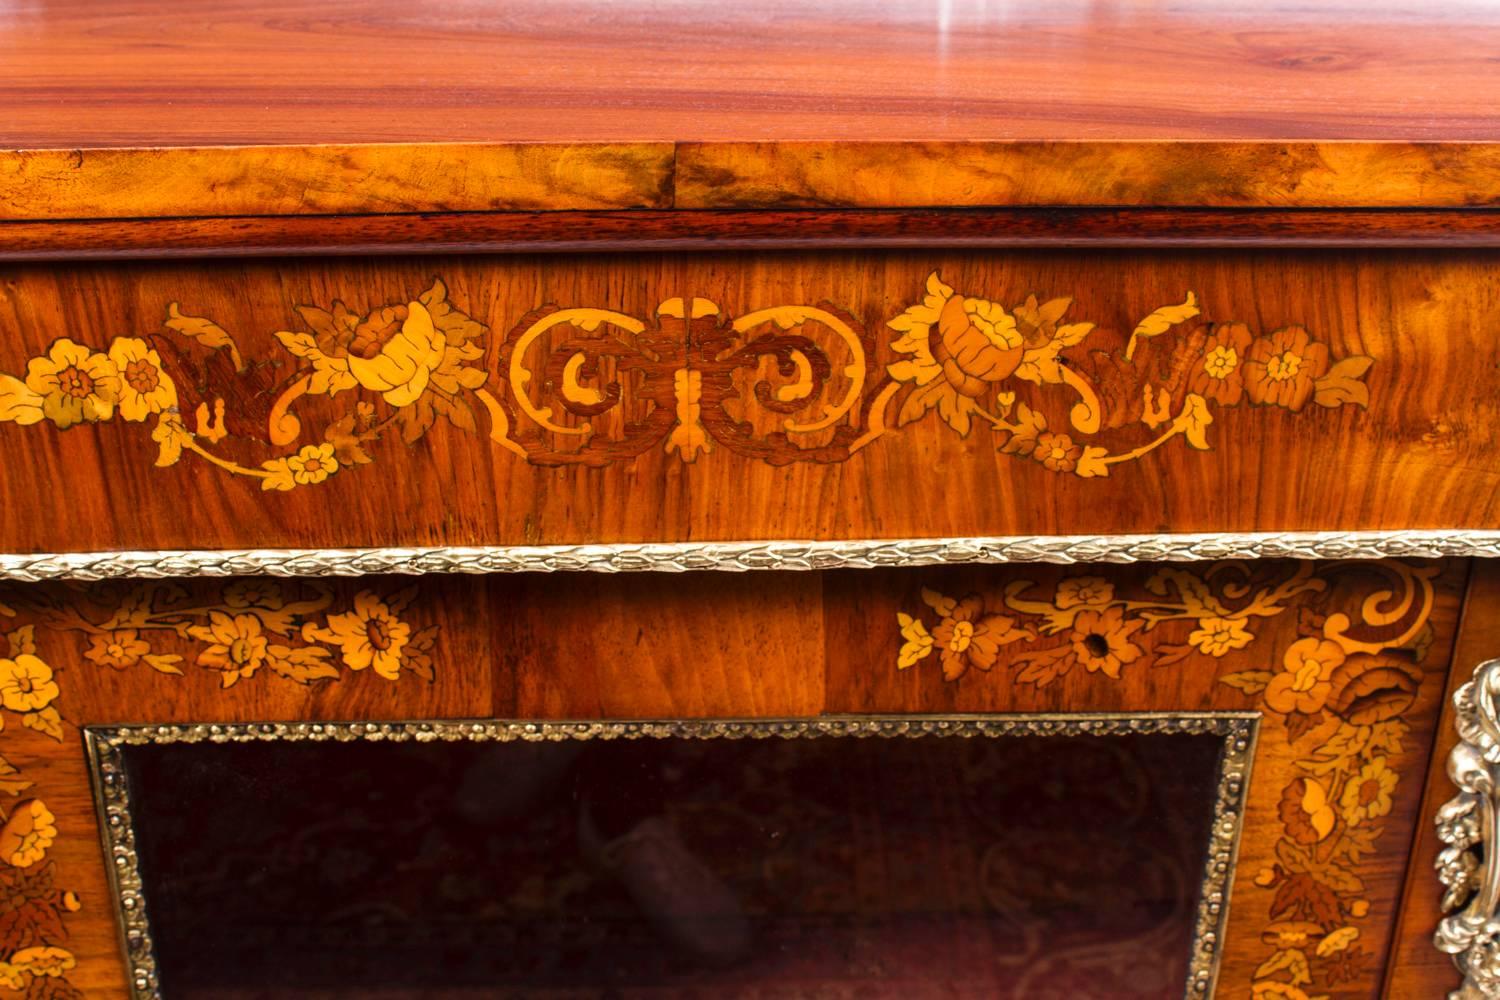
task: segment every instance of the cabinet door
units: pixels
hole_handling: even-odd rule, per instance
[[[6,802],[0,836],[0,931],[7,977],[103,996],[170,985],[182,939],[230,941],[234,927],[300,926],[332,950],[338,926],[365,926],[420,904],[434,921],[390,953],[414,976],[472,948],[485,893],[554,914],[548,945],[573,956],[576,928],[616,928],[578,968],[628,995],[672,995],[671,931],[600,871],[579,804],[617,797],[678,839],[742,904],[748,942],[843,941],[813,953],[768,949],[784,982],[862,984],[967,974],[983,993],[1179,996],[1217,976],[1218,995],[1373,997],[1380,989],[1468,563],[1267,561],[1137,566],[1007,566],[793,573],[210,580],[7,587],[8,656],[0,660]],[[469,837],[504,861],[505,893],[443,844],[486,801],[501,813],[497,834]],[[506,976],[548,966],[535,939],[515,940]],[[80,728],[90,732],[106,842],[101,855]],[[773,967],[736,960],[692,974],[740,977],[745,990]],[[504,752],[575,743],[588,751],[530,764]],[[1111,959],[1146,939],[1172,958],[1133,966]],[[1049,971],[1042,984],[995,979],[1017,959]],[[599,843],[613,843],[636,825],[595,815]],[[538,926],[497,905],[487,911],[501,930]],[[311,965],[304,951],[268,968],[286,973]],[[503,835],[518,815],[546,836]],[[234,896],[217,915],[201,907],[219,889]],[[446,911],[411,887],[431,884]],[[158,911],[164,946],[151,950]],[[576,897],[604,909],[561,907]]]

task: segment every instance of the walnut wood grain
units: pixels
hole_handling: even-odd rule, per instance
[[[1053,712],[1078,710],[1135,711],[1144,707],[1222,709],[1245,704],[1243,696],[1216,679],[1213,660],[1199,655],[1169,666],[1149,661],[1172,648],[1142,636],[1147,658],[1120,667],[1124,682],[1112,681],[1106,673],[1073,670],[1042,688],[1019,681],[1020,658],[1031,644],[1026,639],[1002,646],[993,667],[983,671],[971,663],[957,681],[946,681],[934,654],[903,670],[872,670],[869,665],[890,652],[891,639],[878,623],[904,612],[933,621],[914,582],[904,589],[894,582],[899,576],[952,597],[974,594],[985,596],[984,614],[1009,614],[1018,625],[1026,619],[1007,609],[999,596],[1022,579],[1034,582],[1021,596],[1049,593],[1062,580],[1090,574],[1110,583],[1117,598],[1129,594],[1152,570],[1020,567],[896,573],[864,572],[826,575],[824,603],[828,610],[828,710],[865,713],[933,711],[952,712]],[[1280,935],[1305,933],[1311,921],[1276,909],[1285,881],[1263,884],[1280,864],[1277,846],[1290,829],[1277,801],[1294,778],[1310,773],[1305,760],[1321,743],[1317,734],[1292,738],[1273,709],[1262,723],[1232,898],[1218,996],[1248,996],[1251,980],[1287,979],[1285,971],[1262,975],[1257,970],[1277,951],[1292,947],[1313,956],[1320,932],[1301,942]],[[1406,719],[1416,721],[1400,759],[1401,778],[1387,843],[1359,869],[1364,894],[1366,918],[1359,918],[1357,976],[1337,982],[1320,978],[1307,995],[1325,995],[1342,1000],[1378,996],[1387,938],[1392,930],[1406,870],[1407,837],[1428,816],[1418,808],[1428,745],[1445,692],[1443,686],[1465,571],[1452,565],[1439,587],[1440,610],[1433,615],[1421,692]],[[1256,640],[1241,652],[1230,653],[1223,670],[1279,670],[1287,646],[1317,618],[1295,610],[1255,628]],[[1357,569],[1341,586],[1367,587]],[[1429,996],[1426,992],[1396,993],[1389,996]]]
[[[753,1],[749,4],[519,3],[457,17],[382,0],[337,0],[310,11],[300,4],[94,4],[71,0],[1,23],[0,220],[643,207],[1102,205],[1449,207],[1496,204],[1500,86],[1485,59],[1500,40],[1500,18],[1482,5],[1417,13],[1395,5],[1326,0],[1292,10],[1164,7],[1138,0],[1101,10],[1083,0],[1021,10],[978,4]]]
[[[1500,146],[1489,144],[1296,143],[1048,142],[754,143],[682,143],[676,152],[675,208],[882,207],[1040,205],[1239,207],[1477,207],[1497,204],[1494,178],[1500,170]]]
[[[142,219],[0,223],[0,261],[195,258],[340,254],[381,255],[654,251],[923,248],[1222,248],[1227,247],[1500,248],[1500,212],[1484,210],[1055,209],[750,210],[573,211]]]
[[[1241,568],[1197,566],[1184,571],[1216,582],[1310,583],[1267,614],[1240,619],[1249,639],[1215,657],[1192,645],[1193,615],[1123,636],[1138,654],[1109,671],[1074,662],[1065,677],[1039,687],[1023,680],[1027,654],[1044,647],[1071,648],[1070,630],[1101,628],[1074,613],[1059,635],[1040,634],[1041,614],[1005,608],[1005,591],[1029,580],[1019,599],[1064,607],[1063,593],[1091,601],[1147,600],[1169,610],[1182,602],[1177,583],[1148,588],[1153,567],[1007,567],[754,576],[595,577],[373,578],[345,581],[190,581],[183,585],[121,582],[84,591],[59,584],[6,586],[0,653],[26,642],[51,669],[61,739],[51,739],[7,704],[3,754],[33,784],[19,798],[43,800],[56,818],[57,835],[47,850],[61,889],[78,893],[83,907],[63,915],[77,966],[69,975],[88,997],[119,995],[119,961],[76,726],[115,724],[508,718],[581,719],[815,716],[830,713],[1263,711],[1218,995],[1246,995],[1251,981],[1286,979],[1288,972],[1258,973],[1293,917],[1272,915],[1280,888],[1256,882],[1274,865],[1278,844],[1308,822],[1280,809],[1287,789],[1325,749],[1347,715],[1400,723],[1402,749],[1378,753],[1399,779],[1364,822],[1381,827],[1372,849],[1353,868],[1364,888],[1339,887],[1336,913],[1324,906],[1306,950],[1344,924],[1359,930],[1347,977],[1331,982],[1333,945],[1313,961],[1318,991],[1340,1000],[1374,996],[1381,974],[1420,796],[1467,563],[1408,564],[1408,571],[1436,571],[1430,598],[1409,589],[1418,578],[1375,564],[1276,562]],[[904,642],[898,612],[916,616],[937,636],[942,627],[923,590],[958,598],[978,593],[1025,634],[1000,647],[987,671],[968,659],[962,676],[945,681],[941,648],[900,669]],[[1341,662],[1306,714],[1279,712],[1292,687],[1273,697],[1222,680],[1283,672],[1296,642]],[[1359,619],[1364,599],[1382,590],[1417,601],[1395,621],[1373,626]],[[1382,652],[1342,654],[1314,647],[1337,612],[1355,619],[1343,635]],[[392,642],[398,622],[431,642],[422,654]],[[282,646],[325,651],[293,661]],[[9,684],[17,663],[0,660],[0,683]],[[127,629],[108,626],[120,613],[138,615]],[[297,678],[297,664],[315,666],[320,676]],[[242,641],[233,649],[214,642],[231,632]],[[276,616],[295,602],[301,609],[287,621]],[[1082,577],[1095,580],[1091,596],[1078,588]]]
[[[1480,2],[1435,6],[1338,0],[1274,6],[1172,5],[1133,0],[1104,7],[1082,0],[1019,8],[978,3],[752,0],[746,3],[512,2],[501,8],[419,9],[390,0],[339,0],[318,4],[232,0],[209,8],[184,0],[99,4],[65,0],[31,8],[0,26],[0,98],[7,109],[0,145],[33,148],[117,147],[372,142],[787,141],[1209,139],[1494,140],[1500,89],[1487,59],[1500,42],[1500,15]]]
[[[29,475],[0,482],[0,549],[11,552],[268,547],[328,547],[1188,532],[1496,528],[1500,480],[1492,423],[1500,350],[1487,332],[1500,324],[1489,255],[1340,253],[1019,254],[947,251],[758,256],[407,259],[6,267],[0,274],[0,325],[7,331],[0,371],[23,377],[60,337],[105,352],[113,338],[148,338],[177,386],[184,433],[209,432],[196,445],[249,471],[235,474],[190,453],[161,468],[154,424],[117,418],[60,429],[52,422],[0,425],[0,456]],[[1330,359],[1373,358],[1358,380],[1369,405],[1214,405],[1199,449],[1180,436],[1093,479],[1046,466],[1033,452],[1004,453],[1007,436],[982,423],[961,434],[935,409],[897,427],[901,388],[885,381],[901,333],[886,325],[923,299],[933,272],[959,291],[1015,309],[1030,295],[1073,298],[1069,316],[1098,326],[1061,355],[1104,393],[1098,434],[1081,434],[1068,423],[1072,392],[1013,379],[990,384],[1047,414],[1053,432],[1121,454],[1164,432],[1142,424],[1144,382],[1174,386],[1165,404],[1175,420],[1190,388],[1185,376],[1214,333],[1202,323],[1244,323],[1247,339],[1300,325]],[[511,410],[507,439],[498,442],[478,398],[424,430],[421,401],[396,406],[364,388],[293,400],[301,428],[283,444],[269,440],[268,418],[302,363],[273,334],[306,329],[296,307],[346,302],[360,316],[388,305],[401,309],[431,288],[440,275],[455,306],[486,326],[470,366]],[[599,438],[581,453],[577,439],[543,431],[516,408],[505,357],[520,332],[548,309],[578,307],[638,317],[657,354],[627,354],[652,383],[622,382],[620,407],[598,397]],[[829,366],[816,390],[766,356],[704,361],[721,322],[782,305],[834,310],[860,331],[864,388],[838,427],[777,444],[785,420],[811,421],[850,389],[848,349],[827,328],[808,328],[806,348]],[[265,489],[261,464],[312,449],[360,403],[389,424],[383,437],[343,454],[336,476],[285,491]],[[1193,290],[1201,314],[1138,347],[1137,362],[1123,361],[1135,323]],[[185,316],[210,318],[235,338],[246,370],[237,372],[231,357],[162,326],[174,301]],[[561,408],[571,349],[546,360],[533,351],[535,399]],[[720,315],[688,324],[656,310],[682,295],[716,302]],[[691,366],[707,373],[697,411],[676,411],[675,374]],[[208,418],[223,399],[226,439],[193,417],[200,401]],[[757,404],[753,380],[794,395]],[[579,368],[581,400],[604,385]],[[883,432],[849,452],[880,413]]]

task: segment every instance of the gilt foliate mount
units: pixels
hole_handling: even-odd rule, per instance
[[[227,329],[170,303],[160,332],[118,337],[101,348],[65,336],[25,364],[24,374],[0,374],[0,422],[68,428],[117,421],[150,425],[159,467],[175,465],[188,455],[277,492],[316,486],[351,467],[376,462],[389,437],[416,444],[439,422],[478,435],[533,465],[613,465],[657,451],[691,464],[719,450],[771,464],[843,462],[880,438],[932,420],[967,440],[990,436],[996,449],[1044,473],[1096,478],[1176,441],[1207,452],[1215,412],[1252,405],[1300,413],[1309,407],[1369,406],[1368,355],[1335,356],[1315,335],[1297,325],[1258,334],[1242,323],[1203,322],[1195,293],[1150,312],[1113,351],[1094,323],[1069,318],[1073,299],[1028,297],[1013,306],[959,293],[933,272],[919,301],[886,320],[889,354],[881,363],[874,333],[836,305],[775,305],[732,317],[707,298],[668,298],[646,319],[605,308],[545,306],[526,315],[497,343],[487,327],[454,304],[442,279],[412,298],[356,313],[343,303],[297,306],[302,329],[278,331],[276,356],[247,359]]]

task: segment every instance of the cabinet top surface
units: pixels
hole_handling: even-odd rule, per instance
[[[187,0],[0,0],[0,146],[17,149],[394,142],[800,142],[1034,140],[1269,140],[1480,141],[1500,139],[1500,5],[1463,0],[1436,4],[1407,0],[1207,0],[1015,3],[1000,0],[533,0],[434,2],[430,0],[222,0],[210,5]]]

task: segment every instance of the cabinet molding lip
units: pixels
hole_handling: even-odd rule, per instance
[[[971,564],[1188,562],[1233,559],[1350,559],[1500,557],[1500,530],[1425,530],[994,536],[881,539],[671,542],[587,544],[339,548],[255,548],[212,550],[128,550],[58,553],[0,554],[0,580],[20,581],[246,576],[307,577],[333,576],[577,572],[802,571]]]

